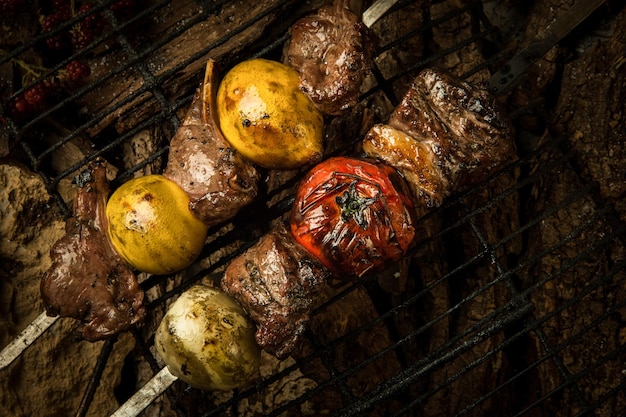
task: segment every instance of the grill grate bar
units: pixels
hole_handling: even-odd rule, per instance
[[[626,378],[620,384],[616,386],[612,389],[608,391],[586,409],[579,412],[573,417],[581,417],[588,414],[592,411],[599,409],[604,403],[622,393],[626,390]],[[626,406],[620,410],[616,410],[615,416],[619,416],[626,415]]]
[[[536,183],[545,175],[557,169],[558,166],[570,160],[575,155],[572,149],[567,154],[563,154],[551,161],[551,163],[543,165],[533,173],[520,180],[514,185],[485,202],[480,206],[468,212],[464,215],[453,221],[447,222],[445,227],[441,231],[426,239],[421,240],[417,242],[417,248],[412,249],[408,255],[414,255],[417,249],[427,243],[440,239],[445,235],[467,223],[468,219],[488,210],[486,209],[492,208],[505,199]],[[463,204],[463,198],[474,192],[488,187],[496,181],[498,176],[510,171],[523,168],[532,162],[528,159],[522,159],[502,170],[499,175],[495,176],[489,180],[482,186],[467,191],[451,198],[442,205],[441,210],[445,210]],[[569,195],[563,203],[559,205],[546,210],[542,215],[541,219],[553,214],[561,207],[583,197],[597,186],[592,184],[588,184],[581,187]],[[504,238],[502,242],[506,243],[526,231],[530,226],[538,223],[540,219],[533,219],[526,225],[522,225],[520,228]],[[420,220],[424,220],[434,215],[436,215],[437,211],[431,211],[423,216]],[[539,152],[546,152],[554,146],[551,144],[546,148],[539,149]]]
[[[449,385],[453,382],[458,379],[465,373],[479,365],[487,359],[504,350],[509,346],[523,338],[527,337],[530,332],[535,331],[544,323],[556,314],[564,311],[574,303],[566,305],[560,305],[553,315],[543,317],[529,322],[525,327],[508,337],[498,346],[483,357],[477,359],[470,363],[463,369],[462,373],[456,374],[431,391],[435,391]],[[544,355],[515,374],[501,384],[494,390],[487,393],[479,398],[455,415],[455,417],[459,417],[467,414],[481,403],[514,383],[543,363],[551,359],[553,355]],[[567,342],[555,347],[554,352],[555,354],[562,350],[573,342],[579,339],[606,319],[612,315],[617,313],[620,309],[626,306],[626,299],[620,303],[610,308],[579,331],[572,335]],[[411,406],[407,406],[405,411],[421,403],[426,397],[421,395],[420,398],[413,401]],[[591,288],[589,292],[605,283],[604,280],[598,280],[598,283]],[[622,265],[615,268],[614,274],[622,270],[626,265]]]
[[[626,351],[626,347],[622,346],[601,357],[595,362],[577,374],[573,374],[565,381],[560,385],[549,392],[512,417],[520,417],[546,400],[569,387],[573,387],[577,391],[579,390],[575,384],[584,377],[603,364],[607,363],[609,361],[618,357]],[[576,415],[586,414],[593,409],[584,398],[580,398],[582,402],[581,406],[585,409],[580,413]]]
[[[495,267],[498,275],[504,277],[503,281],[510,293],[512,297],[519,295],[519,292],[515,284],[512,279],[512,274],[506,274],[507,268],[504,267],[500,261],[500,257],[495,253],[495,249],[503,245],[501,242],[497,245],[490,245],[476,223],[476,217],[470,217],[469,224],[474,234],[478,239],[480,244],[485,252],[489,255],[490,261]],[[522,302],[525,303],[529,301],[523,298]],[[515,237],[508,234],[507,238],[510,236],[512,240]]]
[[[434,357],[441,352],[446,352],[444,358],[449,359],[456,357],[462,351],[469,349],[487,338],[486,334],[492,335],[486,329],[490,328],[493,322],[499,322],[496,318],[505,317],[504,322],[511,322],[515,320],[505,320],[510,315],[518,317],[528,313],[532,310],[532,305],[528,303],[522,303],[518,298],[514,298],[507,305],[496,310],[484,319],[461,334],[456,336],[438,349],[433,353]],[[337,379],[345,379],[363,368],[367,365],[379,359],[392,350],[396,350],[426,331],[428,327],[441,317],[438,318],[393,344],[341,374],[333,379],[329,379],[312,390],[311,394],[329,386],[333,386],[337,383]],[[313,356],[322,356],[343,341],[353,338],[358,334],[373,326],[373,322],[341,337],[320,348]],[[376,323],[397,313],[402,307],[402,305],[388,312],[375,320]],[[464,342],[458,345],[463,339],[473,333],[477,334],[472,343]],[[434,361],[429,356],[418,363],[430,364]],[[419,374],[424,374],[432,367],[427,365]],[[442,317],[450,314],[456,307],[441,315]],[[438,363],[445,363],[443,357]]]
[[[575,398],[580,406],[584,408],[590,408],[589,403],[584,396],[575,382],[605,362],[596,362],[592,368],[587,368],[580,374],[572,374],[565,365],[563,359],[556,353],[571,344],[577,337],[571,336],[567,341],[558,346],[553,346],[544,331],[540,328],[533,329],[538,337],[541,344],[551,358],[558,370],[564,380],[563,386],[572,386],[572,390]],[[616,265],[606,274],[586,287],[573,298],[563,303],[561,307],[550,314],[544,316],[542,321],[544,322],[570,307],[581,302],[582,299],[593,291],[610,282],[613,277],[619,272],[626,269],[626,262],[622,261]],[[568,270],[581,262],[587,255],[591,251],[587,250],[580,253],[575,257],[569,260],[564,263],[564,270]],[[610,238],[604,238],[599,242],[602,246],[607,245],[613,242],[615,238],[622,238],[626,230],[626,226],[622,224]],[[610,217],[611,211],[609,207],[606,206],[599,212]],[[583,232],[575,229],[566,239],[573,239],[572,235],[581,233]],[[594,249],[599,246],[594,244],[589,249]],[[614,357],[615,351],[606,356]],[[607,312],[600,317],[606,317],[610,314]],[[585,329],[590,329],[594,326],[586,326]],[[582,330],[578,335],[585,334]]]
[[[90,162],[94,161],[99,157],[104,156],[108,151],[112,150],[121,144],[127,141],[128,139],[142,130],[152,125],[152,121],[156,119],[162,119],[162,115],[158,115],[147,121],[141,123],[134,127],[128,132],[121,136],[117,139],[109,143],[82,160],[67,168],[55,177],[50,179],[51,181],[51,185],[56,186],[60,180],[68,176],[72,173],[75,172]],[[168,148],[161,148],[159,152],[164,153]],[[157,158],[158,156],[154,154],[153,158]],[[119,181],[118,177],[117,181]]]
[[[120,107],[131,103],[145,93],[149,93],[156,98],[161,107],[161,112],[143,122],[140,126],[145,127],[169,119],[174,127],[178,126],[179,121],[175,114],[178,109],[191,100],[191,95],[184,100],[169,104],[160,86],[162,82],[175,76],[177,72],[206,55],[212,50],[224,44],[234,36],[242,32],[272,13],[285,6],[289,1],[276,2],[276,4],[259,15],[255,15],[232,31],[187,58],[158,76],[153,75],[145,63],[149,56],[194,25],[204,20],[228,2],[223,1],[203,10],[203,13],[197,15],[180,25],[171,33],[138,52],[124,34],[124,29],[152,12],[168,5],[170,1],[164,1],[151,7],[129,21],[117,22],[110,11],[102,10],[113,22],[113,30],[97,41],[102,42],[107,39],[114,37],[118,40],[130,58],[111,71],[92,83],[76,90],[70,95],[57,103],[24,125],[18,136],[23,138],[24,133],[36,126],[54,113],[88,93],[95,90],[106,82],[132,68],[139,68],[143,81],[141,87],[129,93],[114,106],[91,116],[89,120],[73,129],[70,133],[55,144],[46,148],[38,157],[33,148],[23,139],[19,141],[26,152],[35,171],[44,177],[51,193],[56,193],[55,187],[60,179],[81,166],[75,166],[52,179],[44,170],[40,169],[43,160],[75,138],[104,120]],[[91,159],[85,159],[85,164],[96,157],[104,154],[109,150],[122,143],[139,130],[136,126],[133,131],[124,135],[115,142],[100,150],[96,150]],[[54,67],[61,67],[76,56],[76,54]],[[25,89],[14,93],[15,96]],[[53,69],[48,74],[54,74]]]
[[[542,332],[540,326],[567,309],[579,303],[584,296],[605,285],[618,273],[626,269],[626,262],[622,262],[614,266],[610,272],[592,282],[587,286],[574,298],[560,305],[551,313],[529,322],[526,327],[504,342],[506,346],[517,338],[526,335],[532,331],[537,334]],[[558,358],[558,352],[564,349],[597,325],[626,305],[626,300],[612,307],[563,343],[552,348],[547,340],[542,341],[546,343],[548,354],[518,373],[510,382],[536,367],[541,363],[549,359]],[[566,263],[563,268],[539,282],[534,286],[523,291],[518,295],[525,298],[533,292],[547,282],[586,259],[591,257],[598,250],[612,243],[616,237],[622,236],[625,229],[620,229],[579,254],[576,258]],[[495,392],[491,392],[482,397],[458,415],[463,415]],[[565,371],[563,375],[566,380],[572,379],[572,375]],[[575,376],[576,381],[583,376]],[[502,389],[506,382],[497,388]],[[587,402],[581,397],[582,404]],[[551,396],[547,394],[546,398]],[[537,404],[541,402],[538,399]],[[553,252],[549,251],[545,254]]]
[[[469,364],[458,373],[450,377],[443,383],[413,401],[410,408],[419,404],[439,390],[458,379],[471,369],[486,361],[489,356],[501,351],[519,338],[526,336],[531,331],[539,331],[541,325],[559,313],[576,304],[586,295],[606,284],[616,274],[626,268],[626,262],[622,262],[614,267],[611,272],[597,279],[584,288],[577,297],[561,305],[550,314],[528,322],[526,326],[514,335],[506,339],[493,351]],[[551,353],[520,372],[518,377],[545,361],[556,356],[558,351],[562,350],[606,318],[617,312],[626,302],[622,302],[606,312],[560,346],[555,347]],[[532,306],[523,300],[536,288],[529,288],[519,294],[509,302],[509,304],[495,311],[484,319],[474,327],[458,337],[460,339],[464,336],[471,334],[474,330],[480,334],[480,324],[491,324],[513,307],[525,305],[532,310]],[[585,251],[585,257],[589,258],[599,249],[611,243],[615,237],[621,234],[623,229],[613,234],[608,236]],[[455,344],[451,342],[438,348],[437,352],[443,351],[448,353]],[[563,271],[557,271],[554,275],[558,275],[583,260],[578,259],[565,266]],[[477,400],[476,404],[457,415],[463,415],[481,402]],[[395,395],[395,390],[379,400]],[[424,362],[431,363],[430,358],[425,358]],[[394,348],[404,342],[400,341],[395,344]],[[487,398],[495,392],[491,392],[482,399]],[[576,376],[577,381],[583,376]],[[503,384],[498,388],[503,388]]]
[[[385,313],[381,314],[378,318],[364,326],[335,340],[330,344],[325,347],[327,348],[337,346],[346,340],[353,339],[356,334],[366,331],[372,327],[390,318],[409,306],[415,304],[434,288],[468,266],[477,262],[485,257],[489,251],[485,250],[467,261],[416,294],[401,304]],[[463,300],[425,325],[410,336],[414,337],[426,331],[429,327],[458,310],[466,303],[501,281],[508,279],[519,270],[529,265],[522,262],[517,268],[507,271],[493,281],[478,289],[469,295]],[[529,264],[534,263],[543,256],[552,252],[569,242],[597,221],[604,213],[599,213],[595,218],[582,225],[578,233],[574,233],[567,239],[554,246],[547,249],[535,258],[529,260]],[[557,211],[563,206],[558,206],[553,208],[543,217],[534,220],[533,225],[541,222],[544,218]],[[587,193],[584,189],[569,197],[572,200],[579,198]],[[347,292],[355,289],[358,286],[355,284],[340,294],[337,298],[339,298]],[[525,297],[530,293],[530,289],[519,294],[520,297]],[[328,303],[329,305],[335,302],[335,299],[331,299]],[[504,242],[500,242],[493,247],[501,246]],[[488,317],[496,317],[499,310],[495,314]],[[508,235],[506,240],[511,239]],[[517,303],[522,300],[516,300]]]
[[[51,116],[55,111],[62,108],[87,92],[93,90],[110,78],[120,74],[123,70],[128,68],[133,65],[133,62],[127,62],[116,69],[99,80],[93,82],[46,110],[42,112],[24,125],[20,130],[25,131],[47,117]],[[122,35],[124,29],[129,28],[141,18],[160,7],[153,7],[147,9],[142,13],[127,21],[119,23],[115,20],[113,23],[113,31],[104,34],[98,39],[94,41],[93,47],[102,44],[106,41],[115,38],[119,39]],[[42,77],[43,78],[53,75],[58,69],[62,68],[70,61],[86,53],[91,45],[86,50],[82,50],[60,62],[45,73]],[[54,32],[49,32],[40,38],[34,38],[32,43],[25,49],[30,49],[38,42],[45,39]],[[35,81],[29,85],[15,92],[11,98],[13,98],[35,84]],[[109,15],[100,7],[94,7],[93,13],[100,10],[108,17]],[[69,21],[75,23],[79,20],[77,16]],[[59,28],[60,32],[65,26]],[[163,5],[170,2],[162,2]]]
[[[473,35],[449,48],[446,48],[432,54],[430,54],[425,58],[420,60],[413,65],[407,66],[406,70],[398,74],[391,76],[386,79],[386,83],[392,84],[401,79],[410,73],[416,73],[430,66],[442,58],[469,46],[470,45],[486,39],[497,32],[493,28],[492,30],[486,31]],[[379,88],[375,88],[363,95],[367,97],[376,92]],[[470,75],[476,71],[470,70],[461,76],[462,78]]]
[[[458,347],[452,348],[458,340],[463,338],[460,336],[446,344],[446,348],[451,347],[450,351],[440,348],[433,355],[443,352],[447,352],[443,357],[434,359],[430,357],[418,362],[421,364],[429,364],[422,369],[418,368],[418,364],[414,365],[414,369],[420,369],[419,375],[409,372],[402,377],[398,378],[400,382],[397,384],[396,389],[381,395],[380,398],[371,397],[366,401],[360,398],[351,404],[362,407],[349,413],[355,412],[358,413],[395,394],[409,384],[408,379],[413,379],[425,374],[434,367],[435,362],[442,364],[457,356],[462,352],[470,349],[477,344],[487,339],[492,334],[480,328],[483,323],[490,324],[491,320],[484,320],[466,333],[470,334],[475,331],[478,336]],[[381,358],[391,350],[395,350],[407,343],[422,332],[418,331],[395,343],[389,347],[371,356],[363,362],[344,372],[325,381],[309,391],[304,395],[280,408],[282,409],[291,408],[296,404],[300,404],[325,388],[335,386],[340,381],[346,379],[369,364]],[[526,304],[526,306],[516,310],[508,306],[497,311],[500,315],[515,311],[520,317],[528,313],[532,308],[530,304]],[[313,356],[322,356],[328,351],[330,346],[336,344],[336,340],[332,343],[322,348]],[[281,413],[277,412],[269,415],[278,415]],[[519,304],[517,301],[511,304]]]
[[[575,380],[572,374],[565,365],[562,358],[557,355],[545,332],[540,327],[534,331],[542,346],[546,351],[551,360],[555,365],[559,373],[564,381],[562,387],[568,386],[572,386],[572,390],[574,395],[574,398],[578,405],[582,407],[586,407],[589,405],[579,388],[574,383]],[[561,390],[560,386],[557,390]]]
[[[146,62],[140,58],[141,53],[134,48],[128,38],[124,34],[123,32],[116,28],[117,35],[116,37],[126,54],[134,64],[134,68],[138,68],[145,84],[153,97],[155,97],[160,106],[162,111],[166,111],[171,107],[166,98],[163,90],[158,83],[156,78],[148,68]],[[114,26],[117,27],[118,23],[113,13],[106,8],[104,12],[106,14],[110,21],[114,22]]]
[[[315,353],[298,359],[297,362],[276,373],[259,383],[252,389],[242,392],[239,396],[244,398],[262,390],[277,381],[295,371],[300,367],[309,365],[317,359],[321,359],[332,378],[320,384],[316,387],[303,393],[296,399],[290,401],[274,409],[266,415],[267,417],[280,415],[286,411],[311,399],[325,388],[332,387],[339,387],[342,395],[346,398],[355,398],[346,385],[345,381],[348,376],[354,372],[340,372],[337,367],[329,358],[333,349],[340,345],[341,341],[349,339],[349,337],[341,337],[342,340],[336,339],[327,344],[323,345],[315,343],[315,338],[310,334],[306,334],[307,338],[315,344]],[[312,313],[314,315],[326,306],[330,305],[334,302],[363,285],[359,283],[351,285],[339,293],[329,301]],[[217,416],[229,406],[236,406],[236,397],[231,400],[223,403],[209,412],[203,415],[203,417]],[[367,363],[362,363],[352,370],[355,372],[361,369],[369,363],[377,359],[377,356],[368,358]],[[376,320],[376,323],[370,323],[363,329],[359,329],[350,333],[353,337],[360,331],[372,327],[381,320]]]
[[[98,7],[91,11],[78,15],[72,17],[56,27],[52,30],[38,35],[31,38],[12,49],[11,51],[0,55],[0,65],[9,62],[35,46],[39,43],[50,37],[70,28],[74,25],[78,23],[86,17],[96,11],[98,11],[102,8]]]
[[[338,368],[331,358],[331,355],[314,355],[321,359],[326,369],[329,373],[329,379],[337,382],[333,385],[338,388],[343,400],[351,403],[357,400],[356,398],[352,393],[346,382],[346,378],[339,378],[339,376],[343,374]],[[320,351],[324,348],[314,340],[316,339],[309,331],[308,338],[313,343],[314,351]],[[271,414],[277,416],[281,414],[280,409],[276,409]],[[292,406],[289,402],[287,405],[290,407]],[[372,356],[368,359],[374,359]]]
[[[473,35],[449,48],[435,51],[428,54],[427,58],[417,61],[415,64],[408,66],[400,72],[385,79],[385,78],[375,64],[373,71],[374,75],[379,84],[363,94],[360,99],[364,99],[382,90],[395,106],[398,104],[395,95],[389,87],[394,83],[409,74],[416,74],[420,71],[443,57],[447,56],[464,48],[474,43],[485,40],[492,36],[496,35],[498,31],[495,27],[488,25],[486,30]],[[484,13],[480,13],[482,9],[479,3],[474,3],[469,5],[451,10],[440,17],[436,19],[430,20],[420,25],[415,29],[380,47],[376,51],[374,55],[377,58],[386,52],[396,48],[400,48],[411,39],[419,36],[423,36],[431,30],[442,24],[447,22],[465,13],[470,13],[474,16],[478,15],[480,20],[484,19]],[[483,68],[482,64],[460,76],[466,78]]]
[[[476,325],[476,335],[448,350],[439,349],[424,359],[417,362],[379,386],[369,393],[367,398],[363,399],[357,403],[353,403],[335,415],[348,416],[359,415],[376,404],[393,396],[414,382],[420,377],[428,374],[428,372],[441,366],[506,328],[513,323],[517,322],[532,311],[532,307],[529,303],[525,307],[506,312],[496,321],[488,322],[486,327]],[[454,341],[461,338],[455,336]],[[451,345],[452,340],[445,345]]]
[[[97,360],[93,371],[85,390],[80,404],[75,417],[82,417],[86,416],[88,412],[95,393],[98,387],[112,350],[117,339],[108,339],[104,342]]]
[[[563,245],[572,240],[583,232],[606,214],[606,210],[600,212],[590,220],[584,224],[577,230],[569,235],[565,240],[556,245],[558,247]],[[556,250],[556,246],[548,249],[543,253],[538,255],[535,259],[532,259],[528,262],[534,263],[541,257]],[[535,219],[534,223],[537,223],[547,216],[557,211],[563,204],[551,209],[541,218]],[[575,196],[569,196],[567,203],[586,194],[590,190],[583,190]],[[598,244],[608,244],[616,235],[609,235]],[[569,263],[568,268],[581,261],[582,255],[581,255]],[[530,288],[519,295],[525,297],[530,294],[533,288]],[[508,278],[516,271],[511,271],[505,274]],[[594,246],[587,251],[587,256],[596,247]],[[465,301],[471,299],[475,294],[468,296]],[[519,269],[526,266],[525,264],[520,264]],[[386,315],[381,316],[381,320],[387,317]],[[353,335],[348,335],[345,337],[350,337]],[[339,343],[340,339],[335,342]],[[393,314],[392,310],[389,314]],[[499,243],[498,246],[502,244],[503,243]],[[526,227],[530,227],[528,224]],[[446,312],[448,315],[450,312]],[[552,277],[547,278],[551,279]]]
[[[381,47],[376,51],[375,55],[378,56],[384,52],[397,47],[401,47],[406,43],[408,39],[415,37],[453,19],[458,17],[458,16],[467,12],[475,13],[480,8],[478,4],[474,4],[463,7],[456,8],[435,19],[429,20],[421,25],[416,29],[408,32],[404,35],[388,43]]]

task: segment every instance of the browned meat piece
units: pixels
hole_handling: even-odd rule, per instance
[[[74,215],[66,222],[66,235],[54,244],[51,250],[52,265],[46,272],[41,282],[41,293],[47,313],[52,316],[71,317],[83,321],[82,333],[86,340],[95,341],[115,335],[142,321],[146,312],[143,303],[144,295],[132,270],[116,253],[107,235],[107,221],[105,213],[109,190],[104,163],[98,162],[78,177],[79,184],[74,203]]]
[[[515,156],[512,126],[495,99],[486,89],[473,86],[442,71],[434,69],[426,69],[417,76],[400,104],[396,107],[389,120],[389,125],[406,133],[420,141],[429,141],[434,153],[440,159],[437,163],[454,192],[485,180],[506,161],[511,161]]]
[[[244,308],[257,324],[256,340],[261,347],[279,358],[283,358],[289,355],[303,332],[311,311],[318,303],[321,291],[329,275],[325,268],[292,238],[291,234],[281,225],[265,235],[251,248],[231,262],[225,272],[221,285],[223,290],[235,298]]]
[[[291,38],[286,46],[283,61],[300,73],[301,87],[305,93],[309,95],[319,110],[326,115],[338,115],[357,103],[361,85],[371,65],[373,52],[373,37],[366,26],[361,22],[359,17],[349,9],[347,0],[337,0],[320,8],[317,13],[300,19],[291,28]]]
[[[207,64],[204,83],[197,93],[185,119],[170,143],[169,158],[164,175],[179,185],[191,197],[190,208],[195,215],[209,226],[217,224],[234,216],[238,210],[253,200],[257,193],[258,172],[251,163],[245,160],[230,146],[223,136],[219,127],[215,105],[215,93],[218,86],[216,64],[210,60]]]
[[[434,153],[431,140],[419,141],[405,133],[388,125],[377,124],[370,129],[363,140],[363,151],[368,155],[381,160],[399,170],[407,180],[413,194],[426,207],[436,207],[440,205],[448,193],[450,188],[446,177],[442,172],[438,162],[440,158]]]
[[[434,69],[421,71],[400,103],[393,111],[387,126],[375,126],[367,134],[363,145],[365,152],[386,162],[400,170],[410,182],[416,196],[421,199],[427,207],[438,206],[447,195],[483,181],[504,163],[515,159],[515,151],[512,126],[494,98],[484,89],[475,87],[448,74]]]

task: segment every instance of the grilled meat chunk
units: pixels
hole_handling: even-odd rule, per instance
[[[439,157],[433,152],[433,140],[419,141],[405,133],[388,125],[378,124],[370,128],[363,141],[363,151],[370,156],[377,158],[392,166],[401,172],[406,179],[414,197],[418,199],[426,207],[436,207],[440,205],[450,189],[449,184],[438,163]]]
[[[483,181],[505,162],[514,159],[515,151],[512,126],[494,98],[484,89],[475,87],[444,72],[434,69],[426,69],[418,75],[400,103],[392,113],[386,127],[374,126],[366,136],[364,147],[365,152],[386,162],[400,170],[411,182],[417,197],[423,198],[427,207],[438,206],[447,195]]]
[[[291,234],[281,225],[265,235],[253,246],[230,263],[221,282],[222,289],[236,299],[244,308],[257,325],[256,340],[260,347],[279,358],[284,358],[290,354],[304,330],[311,311],[318,304],[321,291],[329,275],[325,268],[292,238]]]
[[[291,38],[285,48],[283,61],[297,71],[300,76],[302,90],[311,98],[320,112],[327,115],[338,115],[357,103],[361,85],[372,62],[373,50],[373,36],[357,15],[350,10],[346,0],[334,0],[333,2],[322,7],[314,14],[302,18],[291,27]]]
[[[186,117],[170,143],[169,157],[164,176],[177,183],[191,198],[190,209],[197,217],[210,227],[234,216],[238,210],[252,201],[257,196],[259,175],[255,167],[236,152],[222,135],[217,117],[215,95],[218,85],[216,64],[210,59],[207,64],[204,83],[196,94]]]
[[[71,317],[83,321],[82,334],[89,341],[101,340],[127,330],[131,326],[142,321],[146,312],[143,302],[144,295],[131,268],[117,255],[107,235],[107,222],[105,211],[109,190],[104,163],[99,162],[77,177],[79,185],[75,199],[73,217],[66,222],[66,235],[54,244],[51,250],[52,265],[45,273],[41,282],[41,293],[47,313],[52,316]]]

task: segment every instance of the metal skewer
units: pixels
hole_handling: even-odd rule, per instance
[[[3,369],[9,365],[40,336],[54,323],[59,319],[59,316],[50,317],[44,311],[36,318],[8,345],[0,352],[0,369]]]
[[[512,58],[508,62],[503,68],[492,76],[489,81],[489,90],[494,94],[499,94],[513,87],[530,66],[540,59],[562,39],[574,29],[601,5],[607,0],[578,0],[571,7],[555,20],[541,33],[525,47],[521,50]]]
[[[399,1],[397,0],[377,0],[368,8],[364,12],[362,16],[362,20],[364,24],[368,27],[370,27],[377,21],[394,5]]]
[[[166,366],[152,378],[152,379],[141,388],[114,413],[110,417],[135,417],[141,412],[153,401],[167,389],[178,378],[172,374]]]

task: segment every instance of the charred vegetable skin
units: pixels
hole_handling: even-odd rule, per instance
[[[194,387],[209,390],[229,390],[243,386],[259,375],[260,350],[254,339],[255,328],[241,307],[231,298],[218,289],[203,285],[196,285],[183,293],[170,308],[161,322],[155,335],[155,345],[158,353],[173,374]]]
[[[118,254],[137,270],[154,274],[164,274],[178,272],[189,265],[200,255],[207,233],[207,226],[196,218],[189,209],[189,196],[173,182],[161,175],[154,174],[131,179],[118,188],[110,197],[106,207],[106,213],[108,221],[108,236]]]
[[[389,165],[356,158],[336,157],[320,163],[305,176],[297,191],[291,215],[291,231],[296,240],[339,277],[360,277],[369,272],[381,270],[404,255],[414,239],[415,233],[411,195],[405,180]]]
[[[299,87],[298,73],[288,66],[273,60],[257,58],[241,62],[227,72],[220,84],[217,94],[217,108],[220,126],[225,137],[236,150],[251,161],[265,168],[287,170],[317,163],[322,159],[323,151],[324,119],[322,115],[315,107],[313,102]]]

